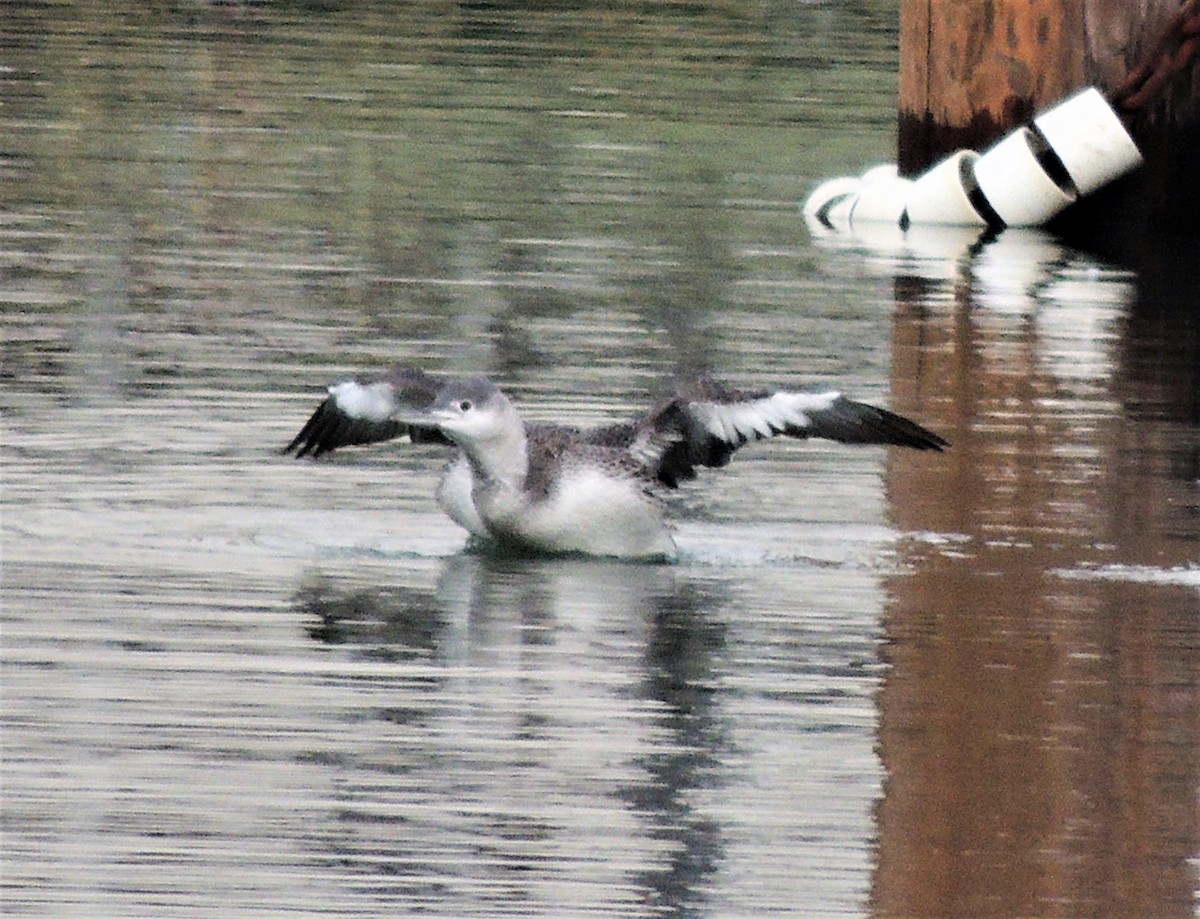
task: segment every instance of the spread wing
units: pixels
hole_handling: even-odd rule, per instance
[[[282,452],[300,457],[309,456],[316,457],[340,447],[381,442],[407,434],[414,443],[447,442],[437,428],[414,425],[395,420],[392,416],[403,409],[425,408],[432,402],[442,384],[438,380],[419,370],[394,368],[382,377],[368,381],[344,381],[328,387],[329,396],[321,403],[303,427]]]
[[[890,444],[923,450],[942,450],[948,442],[910,419],[876,406],[852,400],[836,392],[816,393],[760,390],[744,391],[728,388],[706,377],[685,388],[635,422],[602,429],[593,435],[597,443],[621,444],[646,465],[659,481],[671,488],[696,477],[698,467],[724,467],[738,448],[750,442],[781,435],[796,438],[820,438],[855,444]]]

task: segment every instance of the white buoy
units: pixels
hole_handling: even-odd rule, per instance
[[[857,201],[857,194],[851,194],[837,197],[830,202],[828,206],[820,211],[817,217],[831,226],[842,231],[848,231],[850,227],[850,216]]]
[[[1042,225],[1076,200],[1075,192],[1060,187],[1037,159],[1032,146],[1033,135],[1028,128],[1019,128],[984,152],[973,164],[974,178],[987,203],[1007,227],[1028,227]]]
[[[974,151],[960,150],[936,164],[914,181],[910,189],[906,211],[907,223],[915,224],[985,225],[986,221],[970,201],[972,176],[971,168],[978,156]]]
[[[829,208],[835,201],[849,197],[858,191],[862,184],[861,178],[853,177],[840,177],[821,182],[805,201],[802,212],[806,218],[818,218],[821,213]]]
[[[1049,109],[1034,119],[1034,125],[1062,164],[1080,196],[1087,195],[1137,167],[1142,161],[1142,157],[1120,118],[1096,87],[1090,87]]]
[[[865,174],[862,186],[855,196],[855,202],[849,214],[850,223],[855,226],[868,222],[881,222],[899,226],[910,196],[913,184],[912,180],[901,178],[895,174],[895,170],[892,166],[890,174],[877,172],[873,181],[866,177],[872,173]]]
[[[962,149],[939,162],[913,181],[899,178],[892,163],[871,168],[858,177],[843,177],[821,183],[802,205],[806,219],[840,231],[872,224],[896,224],[902,231],[917,225],[959,225],[969,227],[1040,226],[1078,199],[1137,167],[1143,160],[1120,118],[1098,90],[1089,87],[1036,117],[1032,127],[1020,127],[982,154]]]
[[[894,163],[888,163],[875,166],[870,168],[861,175],[860,180],[865,185],[884,180],[898,177],[898,166]]]

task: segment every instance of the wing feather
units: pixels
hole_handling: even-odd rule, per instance
[[[317,457],[341,447],[381,442],[407,434],[413,442],[446,442],[436,428],[406,424],[391,417],[404,408],[425,407],[433,401],[440,384],[436,379],[421,371],[407,368],[394,368],[382,377],[368,381],[344,381],[328,387],[329,396],[320,404],[299,432],[281,452],[299,457]]]
[[[893,444],[921,450],[941,450],[948,445],[944,439],[911,420],[886,409],[846,398],[838,392],[806,393],[787,391],[739,391],[704,376],[635,422],[603,429],[609,438],[623,437],[623,445],[668,488],[696,477],[698,467],[719,467],[727,464],[735,451],[750,442],[782,435],[800,439],[814,437],[855,444]]]

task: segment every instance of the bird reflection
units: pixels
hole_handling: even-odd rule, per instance
[[[433,593],[390,587],[368,587],[341,591],[330,578],[321,576],[313,579],[298,590],[294,600],[295,607],[310,623],[305,627],[309,636],[322,644],[351,646],[358,656],[377,659],[399,660],[433,655],[444,627],[443,618]]]
[[[639,880],[649,905],[664,908],[668,915],[693,915],[703,900],[703,890],[721,862],[724,848],[719,823],[695,809],[689,800],[691,792],[720,783],[722,756],[732,751],[730,735],[716,697],[717,674],[726,639],[726,625],[707,611],[713,607],[711,585],[688,585],[672,596],[657,596],[652,603],[652,624],[644,654],[643,696],[664,704],[673,742],[640,758],[650,781],[624,790],[627,799],[636,812],[644,815],[654,837],[670,844],[668,863],[647,869]]]
[[[422,681],[429,693],[424,714],[403,698],[372,712],[390,731],[404,728],[408,769],[415,760],[414,739],[438,744],[426,752],[429,780],[421,785],[424,814],[446,809],[446,825],[424,831],[451,836],[464,788],[479,794],[473,855],[536,898],[536,879],[550,869],[548,852],[561,862],[563,842],[580,833],[571,823],[583,812],[601,823],[586,832],[611,835],[631,820],[622,848],[640,854],[620,886],[635,888],[646,905],[675,916],[696,913],[725,854],[721,825],[692,804],[697,792],[719,783],[732,741],[718,691],[727,633],[719,612],[726,602],[727,586],[717,577],[696,578],[669,567],[580,560],[514,558],[487,554],[461,554],[447,560],[432,587],[348,585],[328,576],[314,577],[297,592],[294,603],[314,641],[338,648],[351,659],[445,664],[446,678]],[[388,859],[366,859],[364,871],[402,874],[420,861],[420,841],[391,839]],[[597,763],[582,776],[561,764],[595,756]],[[565,795],[573,804],[560,811],[546,802]],[[360,834],[376,825],[359,820],[353,829]],[[356,800],[344,812],[362,814],[364,805]]]

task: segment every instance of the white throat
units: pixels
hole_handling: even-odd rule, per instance
[[[469,459],[478,477],[482,480],[506,486],[519,491],[523,488],[528,474],[528,447],[524,423],[511,405],[504,405],[503,424],[477,436],[456,438]]]

